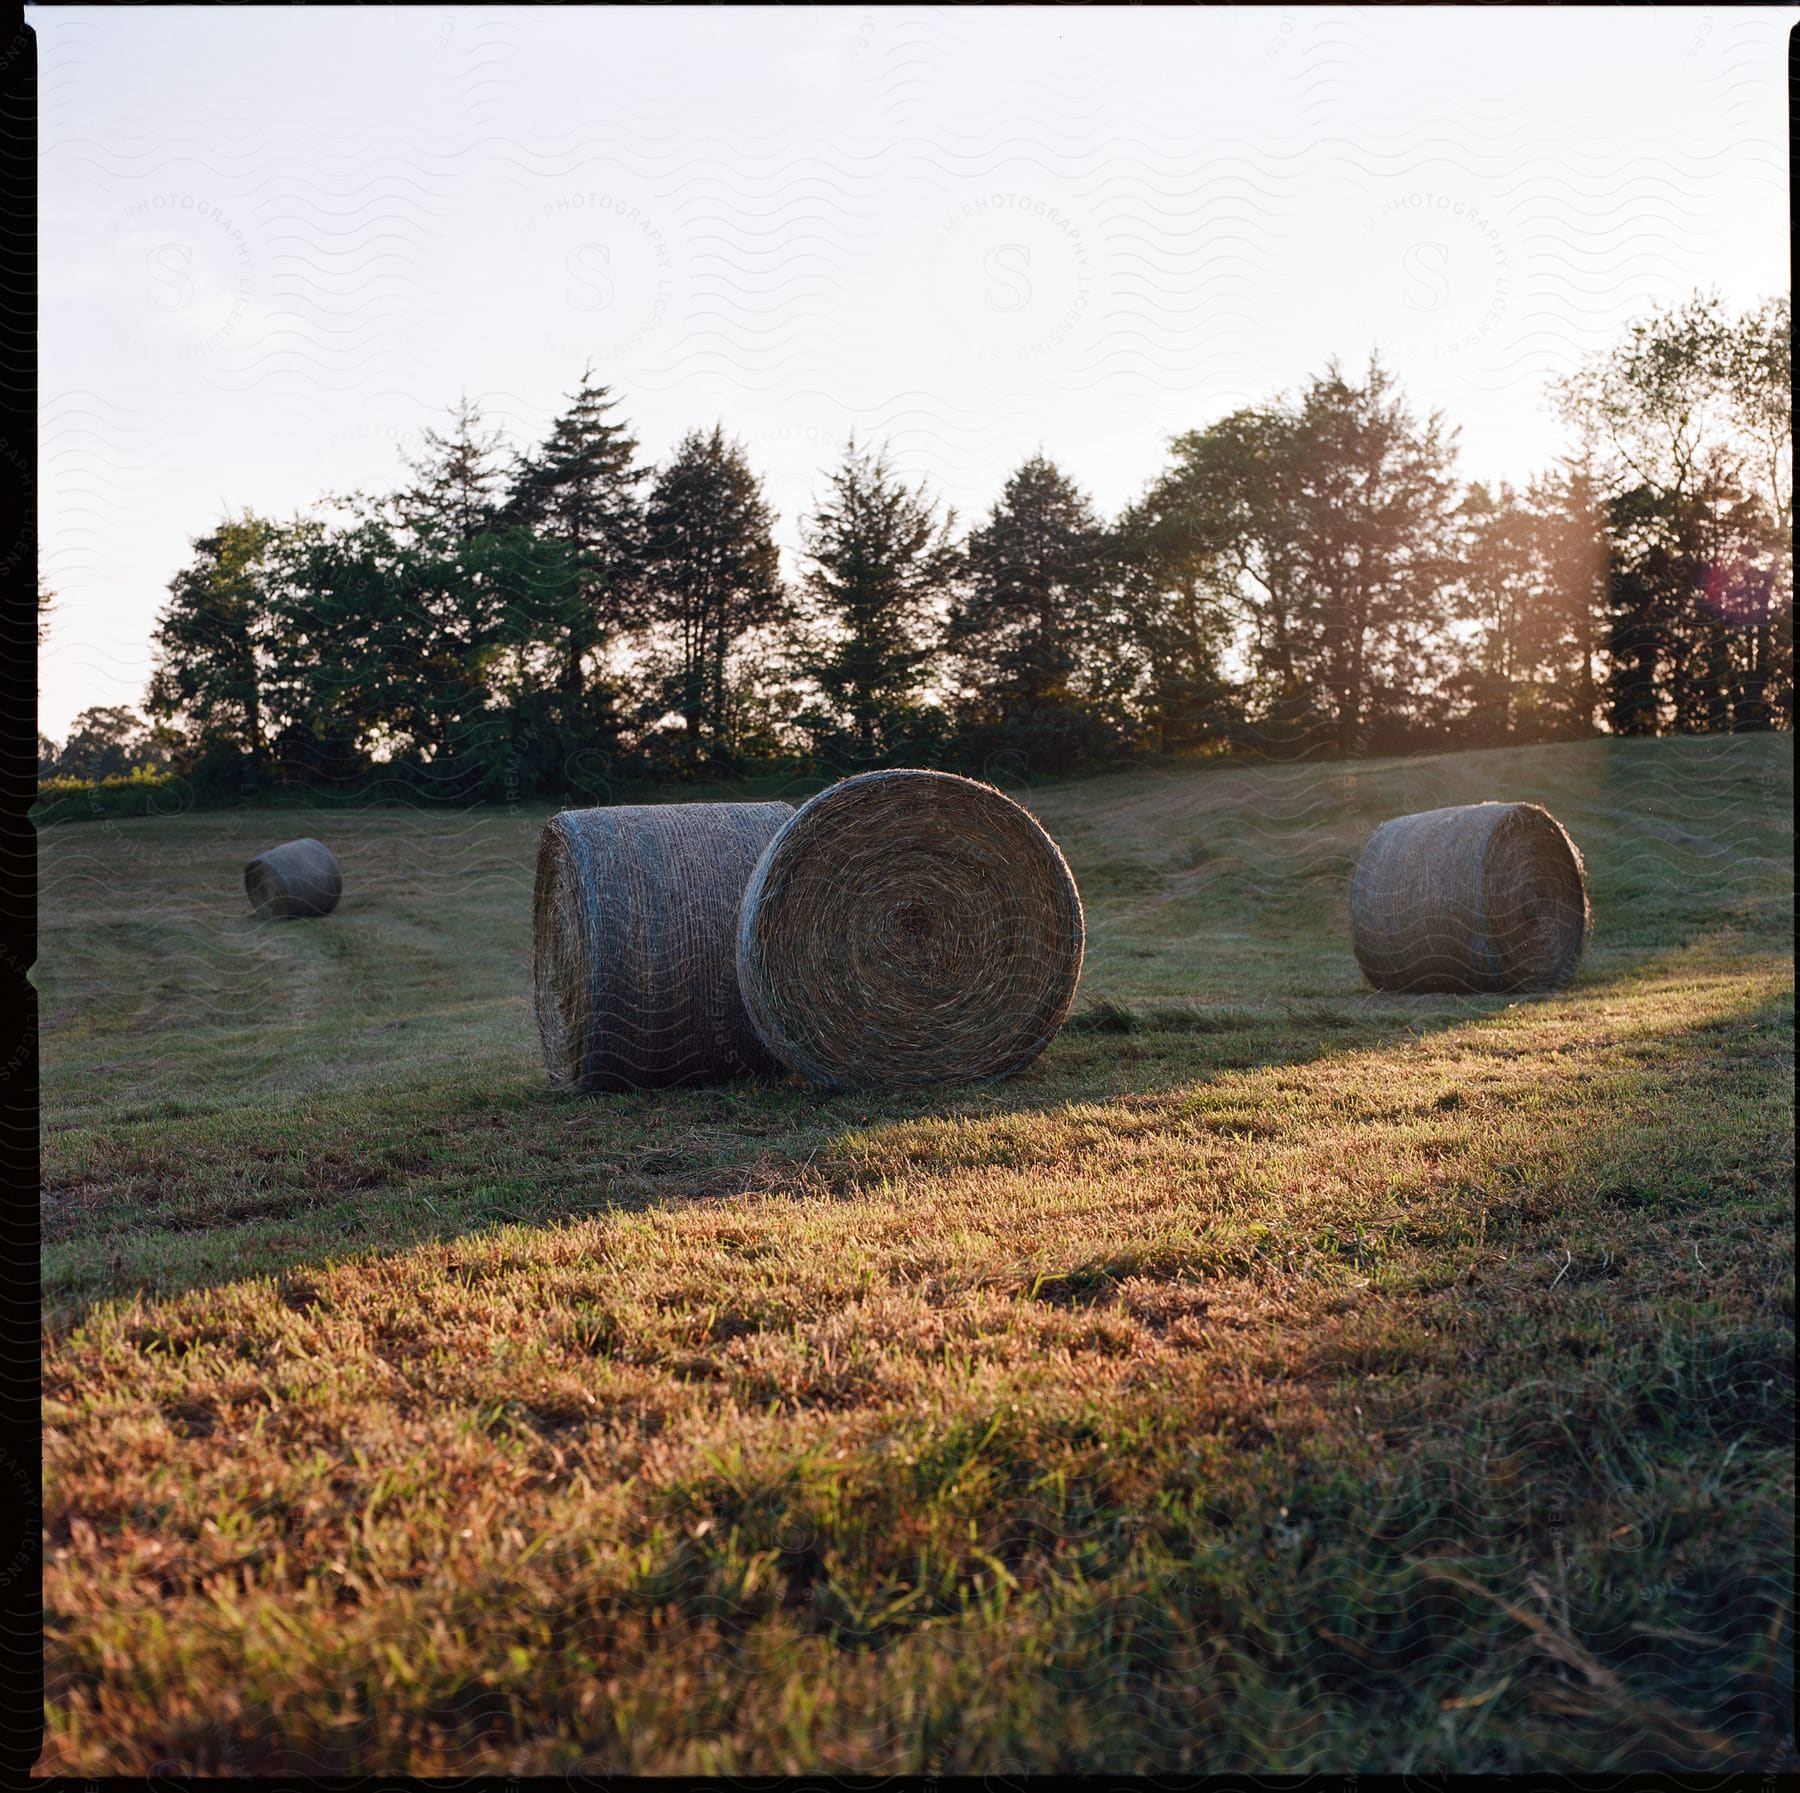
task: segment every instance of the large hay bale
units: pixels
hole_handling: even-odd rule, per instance
[[[283,843],[265,851],[245,865],[245,887],[257,918],[264,921],[320,917],[330,914],[338,905],[342,890],[341,870],[333,853],[319,841],[309,837]]]
[[[535,1011],[552,1084],[589,1093],[661,1087],[776,1069],[744,1015],[733,962],[735,920],[744,884],[762,849],[794,810],[787,802],[618,806],[561,812],[547,823],[540,838],[533,903]]]
[[[1030,1063],[1054,1037],[1070,1010],[1083,961],[1084,927],[1080,897],[1062,854],[1034,817],[998,790],[972,780],[931,771],[899,770],[861,774],[843,781],[808,801],[769,843],[746,886],[738,924],[737,980],[751,1020],[770,1051],[786,1065],[824,1087],[902,1087],[1003,1077]]]
[[[1366,976],[1378,989],[1419,992],[1495,993],[1555,989],[1572,979],[1592,929],[1586,875],[1579,851],[1553,816],[1535,804],[1486,802],[1423,812],[1389,820],[1374,832],[1354,868],[1350,901],[1354,952]]]

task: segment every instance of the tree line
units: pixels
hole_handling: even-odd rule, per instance
[[[1700,294],[1645,318],[1550,393],[1578,447],[1521,488],[1460,480],[1455,432],[1440,413],[1419,416],[1378,358],[1356,373],[1333,362],[1295,391],[1176,437],[1149,488],[1110,519],[1041,451],[1015,468],[988,514],[968,527],[881,449],[850,441],[800,525],[797,568],[785,577],[769,504],[743,446],[718,426],[688,433],[660,466],[645,465],[617,393],[587,373],[540,444],[514,452],[466,399],[424,437],[397,491],[328,499],[284,523],[243,512],[196,539],[157,620],[145,718],[123,708],[87,711],[61,748],[40,738],[40,774],[85,777],[163,766],[220,795],[284,783],[342,786],[403,773],[414,794],[459,800],[580,791],[599,778],[716,779],[767,769],[834,772],[898,763],[1059,773],[1168,753],[1360,754],[1616,734],[1790,728],[1793,714],[1790,319],[1785,297],[1738,315]]]

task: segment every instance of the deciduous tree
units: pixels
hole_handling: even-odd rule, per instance
[[[275,524],[246,510],[193,542],[194,558],[169,584],[169,598],[152,634],[155,663],[146,704],[152,716],[184,716],[202,743],[216,743],[236,750],[258,768],[266,763],[269,749],[264,716],[265,653],[272,627],[271,594],[273,558],[280,534]]]

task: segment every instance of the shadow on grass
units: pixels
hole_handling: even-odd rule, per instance
[[[967,1129],[1032,1117],[1079,1116],[1104,1126],[1106,1109],[1188,1095],[1236,1072],[1312,1065],[1337,1054],[1379,1051],[1493,1017],[1509,1008],[1590,998],[1643,975],[1642,965],[1553,998],[1364,997],[1332,1003],[1089,1005],[1026,1074],[1002,1084],[903,1094],[821,1093],[792,1080],[766,1080],[624,1096],[558,1097],[531,1070],[498,1087],[473,1075],[413,1087],[314,1095],[289,1109],[230,1112],[81,1132],[45,1181],[45,1317],[53,1333],[74,1325],[92,1303],[139,1293],[152,1298],[475,1235],[506,1224],[549,1225],[601,1214],[744,1196],[842,1197],[872,1178],[965,1161],[930,1134],[907,1142],[910,1130],[940,1122]]]
[[[989,1756],[1018,1743],[1040,1769],[1131,1771],[1200,1743],[1209,1758],[1291,1768],[1295,1712],[1313,1726],[1304,1766],[1411,1768],[1428,1737],[1445,1767],[1696,1768],[1766,1764],[1791,1728],[1791,1523],[1781,1496],[1792,1433],[1791,1282],[1779,1307],[1790,1005],[1766,980],[1624,1023],[1609,987],[1568,1003],[1571,1038],[1606,1039],[1609,1060],[1544,1053],[1545,1117],[1414,1188],[1396,1277],[1362,1285],[1354,1305],[1269,1308],[1186,1367],[1199,1372],[1174,1393],[1160,1377],[1109,1378],[1103,1345],[1066,1326],[1068,1399],[962,1412],[890,1410],[867,1454],[731,1445],[681,1479],[634,1489],[619,1570],[558,1541],[493,1575],[429,1584],[446,1632],[497,1651],[540,1619],[555,1632],[489,1744],[524,1750],[554,1731],[580,1694],[561,1666],[586,1657],[635,1690],[682,1648],[734,1671],[750,1654],[720,1647],[708,1621],[802,1643],[808,1681],[868,1670],[889,1646],[965,1651],[1015,1693],[1032,1729],[980,1737]],[[633,1288],[617,1290],[618,1338],[641,1346],[641,1316],[670,1294],[684,1322],[629,1359],[634,1389],[703,1372],[728,1420],[799,1398],[762,1360],[727,1361],[737,1338],[829,1323],[839,1289],[811,1283],[808,1305],[716,1317],[711,1264],[672,1292],[655,1240]],[[887,1176],[937,1163],[908,1134],[974,1111],[973,1096],[882,1105],[759,1086],[707,1095],[793,1156],[816,1133],[813,1163],[856,1163],[858,1139],[888,1153]],[[987,1094],[993,1122],[1054,1110],[1058,1076],[1080,1084],[1105,1125],[1083,1044],[1120,1037],[1075,1031],[1037,1078]],[[533,1290],[535,1308],[589,1327],[607,1316],[542,1292],[527,1242],[471,1286],[467,1315]],[[1208,1075],[1185,1076],[1181,1035],[1152,1034],[1129,1082],[1138,1099],[1172,1106],[1204,1094]],[[557,1409],[521,1379],[499,1422],[521,1452],[561,1450],[585,1411]],[[248,1316],[228,1297],[213,1314],[155,1327],[157,1352],[239,1343]],[[1492,1060],[1543,1052],[1542,1039],[1476,1026],[1470,1054]],[[184,1436],[211,1436],[212,1406],[164,1407]],[[1328,1295],[1318,1256],[1343,1248],[1314,1234],[1299,1280]],[[789,1102],[824,1124],[792,1142],[781,1131]],[[1081,1714],[1083,1735],[1033,1739],[1065,1709]],[[673,1115],[672,1099],[631,1098],[604,1111]],[[1291,1087],[1292,1040],[1260,1083]],[[1251,1050],[1242,1027],[1185,1036]],[[1606,1096],[1561,1106],[1601,1070]],[[1106,1297],[1106,1270],[1062,1296]],[[339,1323],[348,1342],[388,1295]],[[767,1684],[747,1680],[736,1708],[752,1713]],[[521,1101],[521,1124],[570,1104]],[[680,1124],[697,1132],[707,1111],[696,1091]],[[1174,1262],[1127,1267],[1138,1277],[1179,1274]],[[1485,1248],[1456,1230],[1485,1214]],[[1195,1686],[1230,1690],[1197,1713]],[[270,1745],[241,1726],[248,1761]],[[439,1694],[466,1671],[437,1669]],[[1015,1311],[1015,1351],[1032,1335]],[[613,1351],[600,1329],[581,1348]]]

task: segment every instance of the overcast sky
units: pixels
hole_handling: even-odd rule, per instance
[[[1543,388],[1636,314],[1702,284],[1746,305],[1788,284],[1783,58],[1792,9],[1454,9],[336,8],[30,8],[41,64],[42,555],[60,602],[41,661],[41,726],[57,738],[87,705],[141,702],[152,621],[191,538],[241,506],[284,517],[323,493],[392,483],[400,449],[465,390],[520,444],[540,433],[589,358],[618,389],[649,459],[716,418],[745,440],[781,514],[784,542],[852,426],[972,517],[987,509],[1013,465],[1041,445],[1111,511],[1156,473],[1168,437],[1379,346],[1414,398],[1460,423],[1466,474],[1524,479],[1567,446]]]

